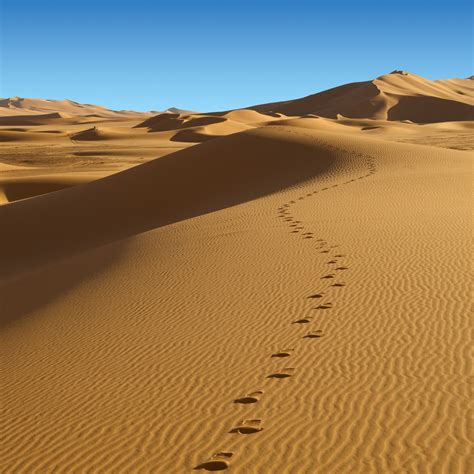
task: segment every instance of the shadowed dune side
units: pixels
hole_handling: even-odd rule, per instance
[[[331,164],[334,152],[318,147],[312,135],[301,136],[284,127],[254,129],[198,145],[93,182],[34,198],[5,205],[0,208],[0,220],[2,224],[0,243],[1,276],[8,276],[15,272],[70,255],[161,226],[248,201],[296,184],[315,176]]]
[[[375,85],[368,81],[366,82],[350,83],[302,98],[281,102],[260,105],[252,107],[249,109],[264,113],[273,112],[278,112],[288,116],[293,116],[306,115],[311,113],[330,118],[337,118],[337,114],[358,118],[373,117],[383,118],[383,112],[379,112],[383,108],[383,104],[374,102],[380,91]]]
[[[388,120],[411,120],[417,123],[429,123],[455,121],[469,121],[474,120],[474,107],[468,104],[434,97],[417,97],[406,96],[399,97],[395,105],[388,110],[387,115]]]
[[[0,194],[5,195],[5,202],[11,202],[65,189],[85,182],[84,178],[78,177],[72,177],[68,179],[63,176],[56,177],[52,174],[51,176],[41,177],[34,177],[22,178],[11,180],[0,181]]]
[[[223,117],[203,116],[194,116],[187,114],[176,114],[164,113],[152,117],[138,124],[133,128],[148,128],[148,131],[152,132],[173,130],[198,126],[204,126],[224,122],[228,119]]]

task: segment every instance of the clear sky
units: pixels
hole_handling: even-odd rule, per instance
[[[118,109],[163,110],[171,106],[202,111],[220,110],[303,96],[345,83],[371,79],[394,69],[404,69],[431,79],[472,76],[472,2],[465,0],[149,0],[1,0],[0,95],[74,100]]]

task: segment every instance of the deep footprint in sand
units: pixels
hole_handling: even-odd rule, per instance
[[[283,358],[290,357],[292,352],[295,350],[293,349],[286,349],[275,352],[271,356],[271,358]]]
[[[276,379],[280,379],[287,378],[291,377],[295,369],[293,368],[284,368],[280,370],[267,376],[267,378]]]
[[[334,275],[333,274],[330,274],[326,275],[320,278],[323,279],[330,279],[334,278]]]
[[[313,309],[331,309],[333,305],[331,304],[333,303],[325,303],[320,305]]]
[[[330,286],[334,287],[341,287],[345,286],[345,283],[335,283]]]
[[[311,322],[312,318],[310,317],[307,317],[303,318],[293,321],[293,324],[307,324]]]
[[[313,299],[322,298],[324,295],[321,293],[316,293],[318,294],[314,294],[307,297],[309,299]]]
[[[311,332],[306,335],[302,337],[308,339],[313,339],[323,337],[323,335],[322,330],[318,330]]]
[[[237,426],[230,431],[230,433],[235,433],[248,435],[249,434],[253,434],[261,431],[264,429],[261,427],[262,419],[246,419],[239,422]]]
[[[256,403],[261,399],[259,398],[263,395],[263,391],[256,391],[248,394],[243,397],[234,400],[234,403],[239,404],[249,404]]]
[[[223,451],[214,454],[209,460],[199,465],[194,468],[195,470],[218,471],[226,470],[229,466],[229,459],[233,456],[233,452],[227,451]]]

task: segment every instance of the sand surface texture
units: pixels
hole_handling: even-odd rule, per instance
[[[302,112],[267,108],[201,114],[177,110],[154,114],[115,112],[89,105],[85,114],[76,110],[81,104],[16,98],[1,101],[7,111],[0,118],[0,288],[3,355],[1,377],[3,407],[1,473],[183,473],[217,471],[241,473],[472,473],[467,412],[469,402],[471,209],[472,120],[466,120],[464,104],[472,111],[471,80],[431,81],[398,71],[372,82],[383,83],[385,111],[374,117],[363,107],[360,113],[323,117],[319,108]],[[414,120],[428,109],[413,103],[421,97],[436,99],[436,114],[429,120]],[[358,93],[349,87],[353,101],[366,104],[367,87]],[[401,103],[411,118],[391,113]],[[438,99],[462,105],[439,107]],[[346,97],[341,104],[357,109]]]

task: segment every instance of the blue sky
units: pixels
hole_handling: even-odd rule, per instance
[[[394,69],[404,69],[432,79],[472,75],[472,9],[470,1],[459,0],[180,0],[1,0],[0,96],[41,97],[51,99],[67,98],[81,102],[98,104],[118,109],[162,110],[172,106],[202,111],[219,110],[299,97],[345,83],[371,79]]]

